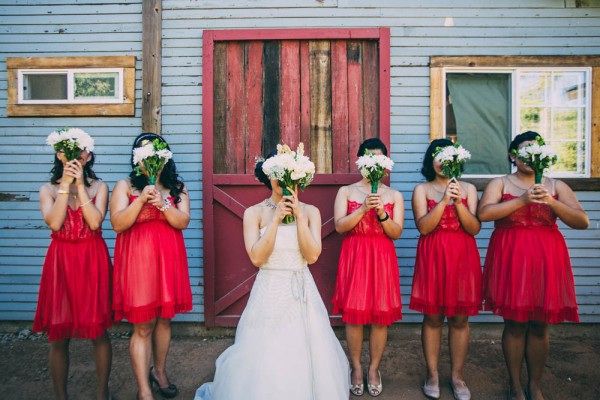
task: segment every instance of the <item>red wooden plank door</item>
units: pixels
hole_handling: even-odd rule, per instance
[[[204,31],[203,104],[204,309],[207,326],[235,326],[244,308],[258,270],[250,262],[243,245],[242,220],[244,210],[270,196],[268,189],[256,181],[253,174],[256,157],[263,157],[274,149],[278,143],[285,143],[294,148],[301,141],[316,166],[317,174],[312,185],[300,195],[301,201],[313,204],[321,210],[323,250],[318,262],[310,267],[326,307],[330,312],[340,245],[342,237],[335,232],[333,221],[333,204],[338,187],[361,179],[354,166],[358,144],[367,137],[380,137],[389,145],[389,96],[384,96],[389,85],[389,47],[381,48],[381,43],[389,43],[389,29],[351,29],[307,30]],[[333,323],[339,322],[339,318],[332,316]]]

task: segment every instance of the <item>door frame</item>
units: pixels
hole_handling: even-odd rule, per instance
[[[237,183],[261,185],[252,175],[214,174],[213,163],[214,106],[213,102],[214,88],[214,77],[213,70],[215,42],[225,41],[272,40],[297,40],[376,39],[379,43],[379,137],[389,148],[390,144],[390,27],[378,28],[318,28],[296,29],[251,29],[229,30],[203,30],[202,79],[202,155],[203,237],[203,300],[205,324],[211,327],[216,326],[214,288],[215,282],[215,256],[213,198],[215,194],[215,184],[224,183]],[[355,182],[360,174],[335,174],[317,174],[314,179],[315,184],[335,183],[341,186]],[[333,219],[323,221],[322,238],[330,233],[333,228]],[[241,217],[244,207],[239,203],[230,205]]]

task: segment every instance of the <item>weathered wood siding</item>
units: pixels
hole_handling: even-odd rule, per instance
[[[410,198],[413,187],[422,180],[418,170],[429,136],[429,56],[437,55],[600,55],[600,8],[576,8],[575,0],[498,0],[493,2],[425,0],[418,2],[391,0],[245,0],[163,0],[163,92],[162,123],[164,135],[173,146],[181,173],[192,190],[192,223],[186,234],[195,298],[194,312],[180,319],[202,321],[202,235],[201,189],[202,31],[208,29],[332,27],[372,27],[387,26],[391,28],[391,156],[396,162],[391,183],[406,197],[407,219],[405,234],[397,243],[404,303],[408,304],[417,237],[410,208]],[[37,190],[50,167],[51,154],[44,144],[44,138],[54,127],[79,126],[96,136],[98,145],[98,173],[111,185],[127,173],[127,155],[131,138],[140,131],[139,110],[134,118],[5,118],[6,88],[5,74],[0,74],[0,181],[2,195],[0,206],[0,319],[31,319],[37,297],[37,286],[49,233],[40,218],[37,202]],[[6,56],[134,55],[141,57],[141,1],[82,0],[76,4],[65,0],[31,0],[26,2],[2,1],[0,5],[0,70],[5,70]],[[582,321],[600,323],[600,195],[596,192],[579,192],[578,196],[593,222],[588,231],[575,231],[561,226],[571,251]],[[483,258],[492,227],[486,223],[477,238]],[[421,317],[405,308],[405,321],[419,321]],[[106,223],[105,230],[111,249],[115,238]],[[138,68],[137,100],[140,105],[141,72]],[[499,321],[487,314],[474,319],[478,321]]]

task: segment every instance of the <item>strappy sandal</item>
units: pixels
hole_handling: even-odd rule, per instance
[[[367,383],[368,391],[369,395],[372,397],[377,397],[382,394],[383,387],[381,375],[379,370],[378,369],[378,374],[380,383],[376,385],[376,384]]]

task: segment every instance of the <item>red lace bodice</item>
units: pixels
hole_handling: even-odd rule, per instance
[[[498,220],[494,223],[496,228],[504,228],[517,226],[524,227],[550,227],[557,228],[556,222],[557,216],[548,205],[542,204],[528,204],[504,218]],[[502,201],[508,201],[518,197],[508,193],[502,195]],[[558,196],[552,196],[555,198]]]
[[[56,240],[76,242],[77,241],[87,240],[96,236],[101,236],[101,228],[93,232],[85,221],[83,215],[82,209],[80,206],[77,210],[73,210],[70,206],[67,206],[67,214],[64,223],[60,230],[51,234],[51,238]]]
[[[359,222],[347,235],[366,235],[373,236],[382,235],[387,237],[380,223],[377,219],[377,212],[373,209],[363,216],[363,217]],[[362,203],[348,200],[347,214],[350,214],[362,206]],[[388,213],[390,220],[393,216],[393,203],[388,203],[384,205],[384,210]]]
[[[439,229],[444,230],[450,230],[455,231],[461,228],[461,226],[456,209],[455,204],[448,204],[445,208],[442,216],[439,222],[434,231]],[[431,199],[427,199],[428,212],[432,210],[438,203]],[[466,206],[467,205],[467,201],[464,197],[461,202]]]
[[[166,221],[166,219],[161,211],[157,208],[149,203],[145,203],[139,213],[137,217],[135,222],[136,224],[141,223],[158,220]],[[138,196],[130,195],[129,199],[130,205]],[[173,197],[170,196],[168,197],[171,202],[173,207],[176,207]]]

